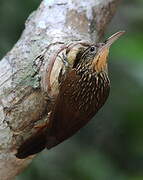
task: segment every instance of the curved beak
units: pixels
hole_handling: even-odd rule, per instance
[[[98,72],[102,70],[106,67],[106,63],[108,58],[107,58],[109,53],[109,49],[112,44],[121,36],[126,32],[124,31],[120,31],[114,34],[105,41],[105,42],[100,44],[99,42],[99,48],[97,53],[93,61],[93,66],[96,70]]]
[[[126,31],[120,31],[116,33],[111,36],[106,40],[105,45],[105,46],[110,47],[118,38],[119,40],[119,37],[123,35],[125,32]]]
[[[111,36],[106,40],[104,45],[100,48],[99,47],[99,52],[97,53],[102,54],[103,51],[104,53],[104,50],[108,49],[108,51],[110,47],[117,39],[118,41],[119,37],[120,37],[126,32],[124,31],[120,31],[116,33]]]

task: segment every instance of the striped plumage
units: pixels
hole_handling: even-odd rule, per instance
[[[109,93],[110,83],[108,76],[108,72],[107,69],[104,69],[104,71],[98,72],[95,71],[92,67],[92,62],[94,57],[96,53],[96,49],[95,51],[91,53],[89,49],[96,48],[94,49],[98,48],[97,45],[95,46],[89,47],[83,54],[81,57],[81,62],[79,63],[78,64],[75,70],[77,75],[80,77],[78,82],[78,86],[77,83],[75,86],[73,85],[72,84],[73,88],[72,92],[74,92],[73,95],[74,93],[76,97],[71,97],[74,99],[73,100],[77,101],[77,107],[85,113],[93,114],[93,116],[104,103],[107,98]],[[76,87],[79,86],[79,88]]]
[[[112,44],[113,40],[117,39],[122,33],[121,32],[116,34],[112,37],[105,43],[99,43],[88,47],[81,50],[77,55],[74,61],[73,65],[68,71],[65,77],[62,81],[60,86],[59,93],[56,100],[55,105],[53,109],[49,119],[49,123],[46,128],[35,134],[24,142],[20,147],[16,156],[19,158],[25,158],[28,156],[39,152],[46,147],[49,149],[55,146],[70,137],[74,134],[81,128],[90,120],[92,119],[97,112],[104,104],[109,94],[110,86],[110,82],[108,76],[107,63],[107,59],[110,45]]]
[[[85,50],[85,51],[78,61],[77,66],[73,65],[73,69],[69,71],[65,79],[61,84],[59,95],[58,95],[54,109],[52,112],[50,121],[51,123],[49,132],[50,132],[49,138],[54,141],[47,141],[46,147],[49,149],[54,146],[58,144],[71,136],[75,133],[89,121],[104,104],[109,94],[110,84],[108,76],[107,70],[97,73],[94,69],[93,71],[92,65],[93,59],[96,53],[96,49],[94,52],[90,52],[90,47]]]

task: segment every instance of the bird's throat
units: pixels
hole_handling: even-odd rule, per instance
[[[108,48],[104,49],[104,51],[101,51],[94,59],[92,65],[94,70],[98,73],[102,71],[105,71],[107,68],[107,61],[109,52],[109,48]]]

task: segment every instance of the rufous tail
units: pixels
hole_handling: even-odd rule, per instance
[[[37,153],[41,151],[46,147],[47,135],[47,131],[48,130],[44,129],[40,131],[35,134],[23,142],[24,143],[20,146],[16,155],[17,158],[22,159],[23,159],[29,156],[30,155],[36,154]]]

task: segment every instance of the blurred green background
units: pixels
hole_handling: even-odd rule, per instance
[[[49,151],[44,151],[38,155],[24,172],[15,179],[18,180],[97,180],[143,180],[143,0],[127,0],[122,2],[115,16],[109,26],[106,35],[107,36],[119,30],[126,30],[126,34],[119,41],[115,43],[110,52],[110,65],[109,69],[112,87],[109,99],[105,105],[91,122],[77,134],[62,144]],[[40,0],[26,0],[22,1],[16,0],[0,0],[0,58],[6,54],[18,39],[24,27],[24,22],[30,13],[31,12],[36,9],[40,2]]]

